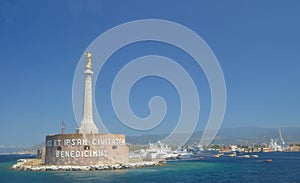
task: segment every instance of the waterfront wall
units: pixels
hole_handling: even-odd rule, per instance
[[[45,164],[50,165],[89,165],[106,164],[129,163],[129,150],[126,143],[125,135],[119,134],[58,134],[56,135],[47,135],[45,145],[46,148],[45,153]]]

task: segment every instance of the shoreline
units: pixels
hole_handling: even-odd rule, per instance
[[[157,166],[162,166],[166,164],[166,162],[164,161],[145,161],[133,163],[107,164],[86,165],[82,166],[78,165],[48,165],[41,164],[38,160],[40,159],[19,159],[16,164],[15,164],[11,167],[13,170],[28,171],[89,171],[110,170],[117,170],[126,169],[141,168]]]

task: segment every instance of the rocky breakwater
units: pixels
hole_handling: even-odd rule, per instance
[[[124,169],[137,168],[148,167],[157,166],[161,166],[165,164],[165,162],[161,161],[156,162],[154,161],[146,161],[134,163],[116,164],[102,164],[94,165],[82,166],[54,165],[43,165],[38,163],[36,159],[21,159],[17,161],[17,163],[12,166],[12,169],[16,170],[33,171],[85,171],[106,170],[115,170]]]

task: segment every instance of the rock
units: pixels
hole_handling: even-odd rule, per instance
[[[103,170],[105,168],[102,166],[98,166],[94,168],[97,170]]]
[[[12,167],[13,170],[35,171],[84,171],[105,170],[115,170],[132,168],[147,167],[164,165],[166,163],[164,162],[156,162],[152,161],[144,162],[133,163],[121,164],[109,164],[111,165],[106,164],[102,164],[85,166],[79,166],[59,165],[42,165],[30,164],[30,161],[34,161],[34,159],[19,159],[16,164],[15,163]],[[29,161],[29,165],[27,165],[28,163]]]

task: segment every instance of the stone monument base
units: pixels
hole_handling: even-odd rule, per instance
[[[47,165],[62,165],[83,166],[101,164],[123,164],[129,162],[129,148],[126,146],[125,135],[121,134],[59,134],[55,135],[47,135],[46,138],[44,163]]]

